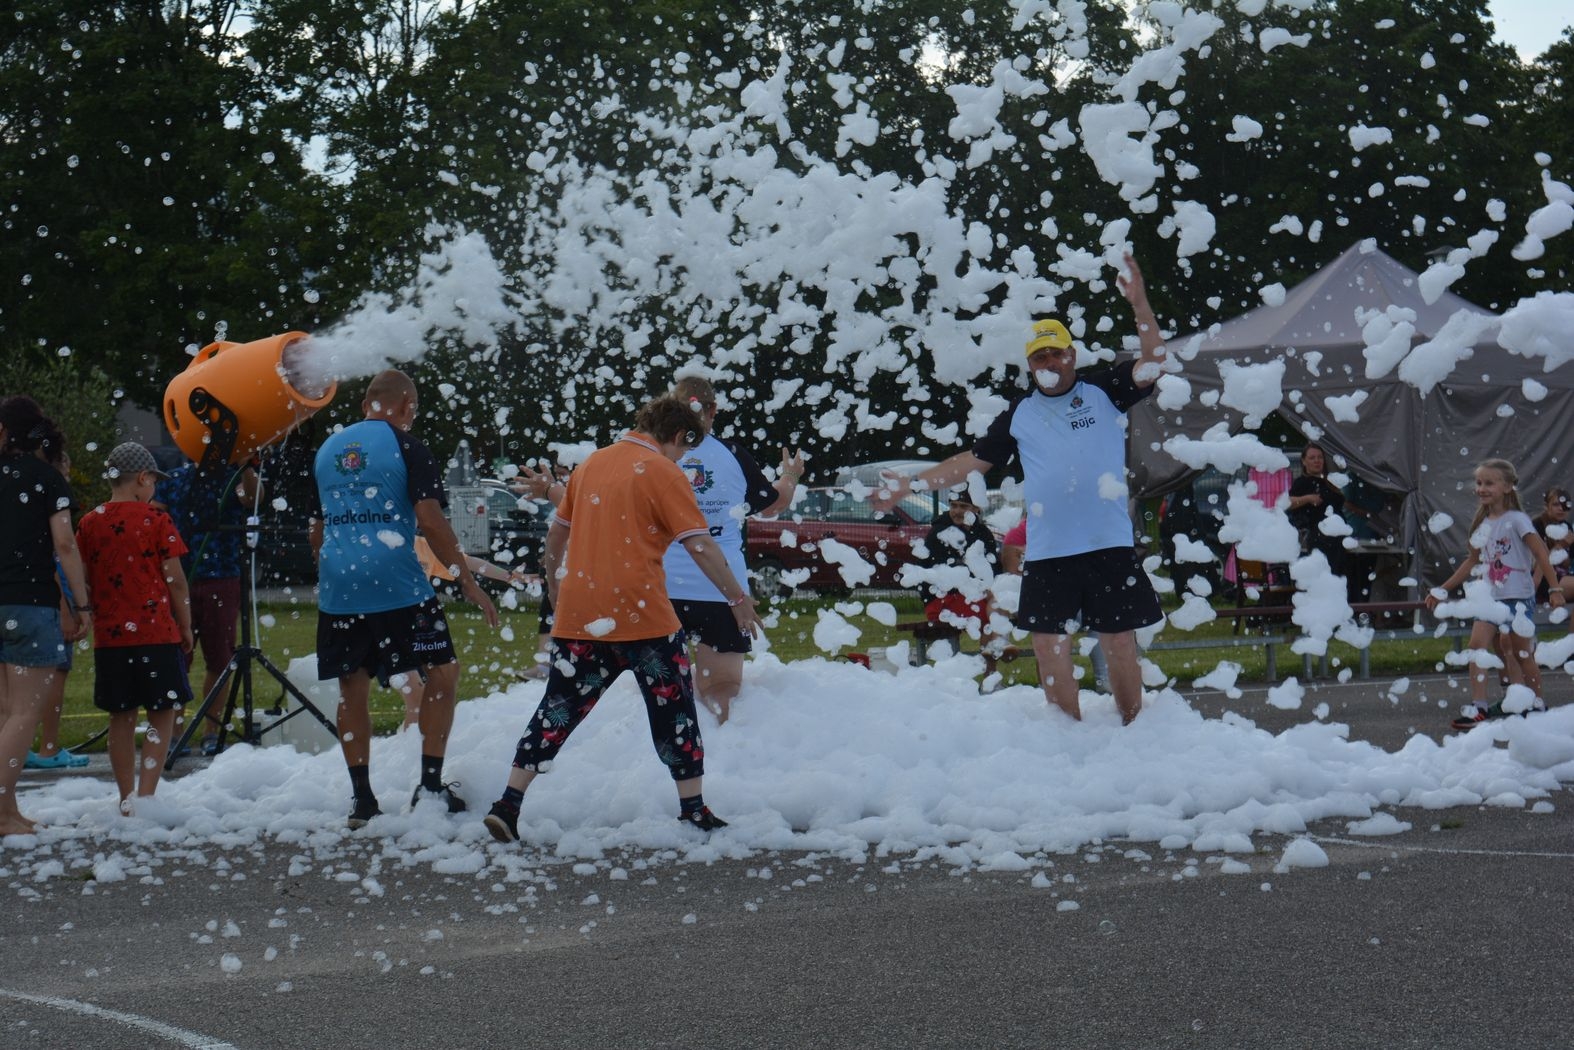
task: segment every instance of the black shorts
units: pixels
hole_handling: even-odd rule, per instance
[[[723,601],[690,601],[674,600],[673,605],[688,639],[708,646],[718,653],[747,653],[751,651],[751,638],[740,629],[730,607]]]
[[[359,614],[320,614],[317,635],[318,676],[320,680],[343,678],[362,670],[372,674],[386,688],[392,675],[418,671],[424,680],[426,667],[455,662],[456,656],[446,619],[436,597],[420,604],[388,611]]]
[[[1121,633],[1150,625],[1162,619],[1162,609],[1134,547],[1103,549],[1075,555],[1026,562],[1018,611],[1012,622],[1017,628],[1034,633],[1069,634],[1078,629],[1107,634]]]
[[[193,698],[187,675],[184,656],[179,645],[173,643],[94,648],[94,705],[105,712],[117,713],[141,709],[157,711],[185,705]]]

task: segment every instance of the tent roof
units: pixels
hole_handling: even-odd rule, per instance
[[[1490,312],[1446,291],[1434,303],[1426,304],[1419,288],[1419,275],[1379,249],[1371,239],[1357,243],[1288,292],[1281,304],[1261,306],[1204,332],[1202,349],[1209,352],[1284,347],[1319,349],[1363,345],[1362,331],[1356,320],[1356,309],[1383,310],[1392,305],[1415,311],[1417,335],[1430,340],[1459,309],[1490,316]],[[1190,335],[1173,340],[1174,347],[1190,342]]]

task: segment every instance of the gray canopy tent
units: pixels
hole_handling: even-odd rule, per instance
[[[1567,457],[1574,451],[1574,368],[1544,372],[1544,361],[1515,355],[1499,347],[1491,314],[1446,291],[1432,305],[1423,301],[1417,274],[1364,240],[1286,293],[1282,303],[1260,307],[1203,332],[1170,341],[1171,354],[1196,356],[1183,362],[1181,375],[1192,385],[1192,400],[1179,410],[1164,410],[1151,397],[1129,412],[1133,493],[1152,497],[1177,488],[1197,473],[1159,447],[1171,436],[1198,437],[1224,419],[1234,434],[1243,430],[1242,414],[1221,404],[1206,408],[1201,399],[1207,391],[1223,392],[1219,363],[1256,364],[1282,359],[1286,365],[1279,413],[1300,430],[1315,426],[1320,444],[1346,462],[1347,471],[1392,494],[1399,502],[1398,541],[1411,553],[1410,573],[1431,585],[1441,581],[1465,553],[1469,521],[1476,507],[1471,472],[1481,458],[1502,457],[1517,465],[1526,512],[1539,513],[1545,488],[1574,484]],[[1358,310],[1385,310],[1392,305],[1415,311],[1413,349],[1432,340],[1458,311],[1470,311],[1486,324],[1469,355],[1425,396],[1393,370],[1370,380]],[[1365,391],[1357,422],[1339,421],[1325,399]],[[1532,402],[1522,391],[1526,378],[1546,387],[1546,397]],[[1427,526],[1440,511],[1453,517],[1451,526],[1435,533]]]

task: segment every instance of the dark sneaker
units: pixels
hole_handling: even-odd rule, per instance
[[[203,737],[201,750],[203,755],[209,757],[215,756],[221,751],[220,740],[219,736],[215,734],[210,734]]]
[[[693,814],[681,815],[678,819],[683,823],[691,825],[703,831],[711,831],[728,826],[726,822],[714,814],[706,805]]]
[[[1451,722],[1451,728],[1457,731],[1466,731],[1486,721],[1500,719],[1506,717],[1500,703],[1495,703],[1490,706],[1484,707],[1478,704],[1465,707],[1459,716]]]
[[[452,790],[459,785],[457,781],[443,785],[440,791],[429,791],[418,785],[412,794],[411,805],[412,811],[422,799],[440,799],[445,802],[448,813],[453,814],[461,813],[467,811],[467,803]]]
[[[375,798],[354,799],[353,807],[347,823],[351,830],[357,830],[363,827],[373,819],[383,814]]]
[[[496,841],[504,843],[517,842],[520,838],[517,826],[519,812],[518,808],[500,800],[492,805],[483,822],[488,831]]]

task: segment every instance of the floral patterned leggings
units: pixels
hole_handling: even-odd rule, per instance
[[[703,746],[698,725],[689,662],[679,634],[666,637],[629,642],[611,642],[553,638],[545,694],[518,745],[514,761],[514,767],[544,774],[569,736],[595,706],[603,694],[626,669],[633,672],[645,701],[654,748],[676,782],[703,776]]]

